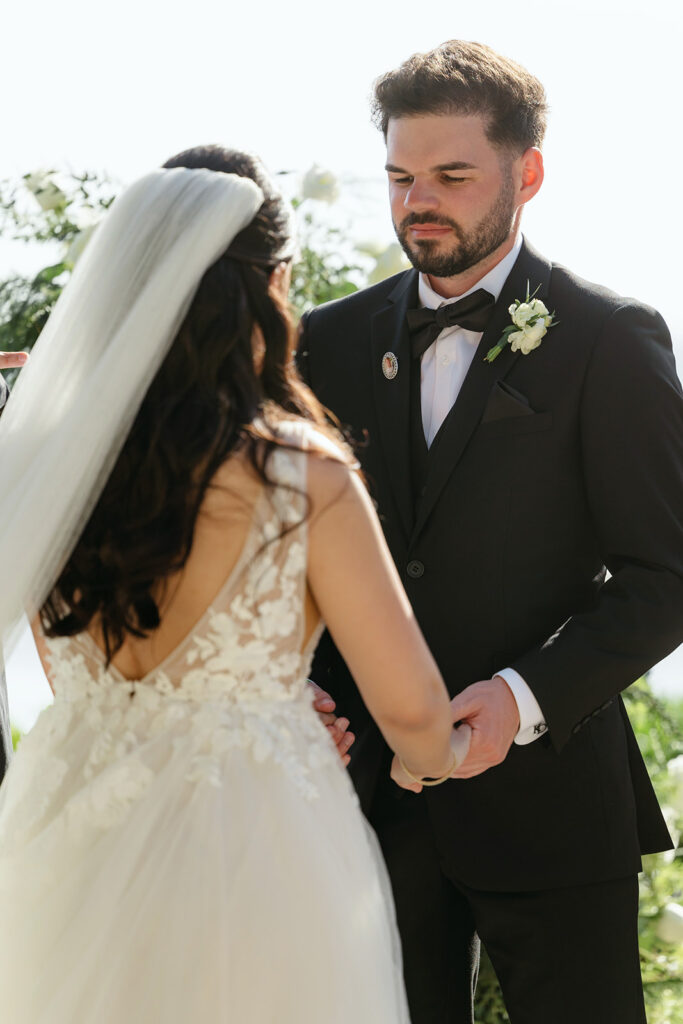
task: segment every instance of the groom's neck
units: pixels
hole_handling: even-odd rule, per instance
[[[442,278],[429,275],[428,280],[433,291],[445,298],[453,298],[464,294],[472,288],[508,255],[514,246],[518,231],[514,231],[501,246],[484,259],[462,273],[454,276]]]

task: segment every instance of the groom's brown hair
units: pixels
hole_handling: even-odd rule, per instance
[[[543,85],[522,66],[500,55],[484,44],[451,39],[430,52],[414,54],[393,71],[388,72],[375,81],[372,105],[373,121],[386,137],[389,119],[428,114],[472,114],[487,118],[487,136],[493,144],[522,152],[532,146],[540,147],[545,133],[547,116],[547,101]]]

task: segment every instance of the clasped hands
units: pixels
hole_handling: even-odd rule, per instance
[[[451,700],[451,709],[454,723],[467,724],[471,730],[469,746],[466,757],[450,775],[450,779],[465,779],[473,777],[503,762],[519,729],[519,712],[512,692],[502,677],[496,676],[491,679],[472,684]],[[408,776],[395,755],[392,763],[391,777],[399,787],[418,793],[424,788]]]
[[[449,776],[454,779],[471,778],[503,762],[519,728],[519,714],[514,695],[503,678],[497,675],[491,679],[473,683],[450,701],[454,723],[466,723],[471,729],[469,748],[465,758]],[[349,731],[349,720],[334,716],[335,704],[331,696],[311,681],[314,699],[313,706],[330,732],[344,764],[348,765],[350,758],[349,751],[355,736]],[[394,757],[390,776],[399,787],[418,793],[424,788],[408,776],[401,766],[398,757]]]

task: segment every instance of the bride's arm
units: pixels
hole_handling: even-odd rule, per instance
[[[400,755],[414,775],[438,777],[446,773],[453,759],[449,744],[453,731],[448,694],[438,668],[424,640],[387,547],[370,499],[358,475],[341,463],[309,455],[309,493],[312,503],[309,536],[308,580],[313,597],[334,640],[351,671],[368,708],[391,748]]]

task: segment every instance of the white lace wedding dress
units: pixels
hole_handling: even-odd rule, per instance
[[[239,563],[192,633],[156,670],[135,683],[105,665],[101,653],[88,635],[48,641],[56,698],[22,742],[0,792],[0,1019],[7,1024],[370,1024],[408,1024],[389,886],[374,837],[362,818],[353,789],[328,734],[312,708],[305,680],[317,634],[302,652],[306,569],[306,525],[280,536],[283,521],[293,527],[305,511],[305,497],[284,485],[305,491],[306,455],[282,450],[271,459],[271,471],[283,486],[263,492]]]

